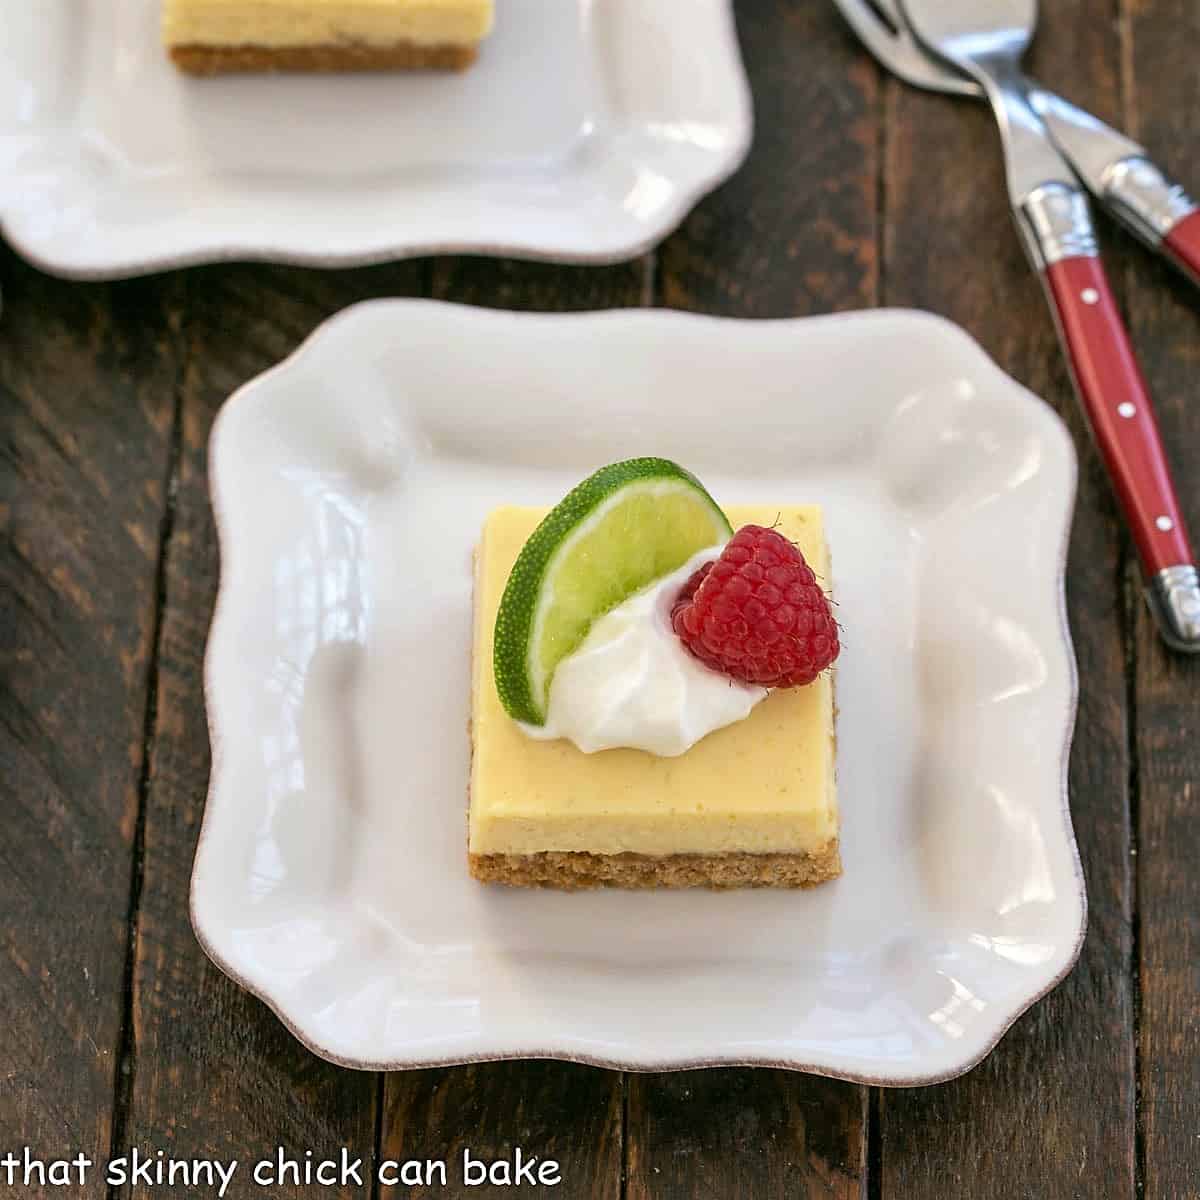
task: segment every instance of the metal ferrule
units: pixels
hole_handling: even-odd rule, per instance
[[[1020,207],[1018,224],[1026,249],[1035,268],[1040,271],[1063,259],[1082,257],[1097,257],[1099,251],[1085,195],[1081,190],[1055,181],[1038,187],[1027,195]]]
[[[1174,649],[1191,653],[1200,653],[1200,577],[1194,565],[1179,565],[1162,569],[1148,581],[1146,589],[1147,601],[1165,642]]]
[[[1103,177],[1103,196],[1128,226],[1154,249],[1178,222],[1196,210],[1197,205],[1179,185],[1169,183],[1153,163],[1143,157],[1132,156],[1113,163],[1106,168]]]

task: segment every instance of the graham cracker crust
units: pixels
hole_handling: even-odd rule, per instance
[[[701,887],[720,889],[752,887],[793,888],[811,887],[839,876],[842,870],[837,837],[815,853],[767,853],[683,854],[651,856],[634,853],[606,855],[572,851],[551,851],[527,855],[469,854],[470,873],[476,880],[519,886],[573,890],[600,887],[635,888],[678,888]]]
[[[477,46],[448,44],[428,46],[409,42],[400,42],[386,47],[353,43],[287,47],[266,47],[253,45],[221,46],[187,44],[170,46],[170,57],[182,71],[199,77],[228,73],[289,71],[327,73],[338,72],[430,69],[460,71],[471,65],[477,57]]]

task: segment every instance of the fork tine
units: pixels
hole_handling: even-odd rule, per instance
[[[875,8],[885,21],[890,24],[896,36],[904,40],[910,40],[912,36],[908,29],[899,8],[897,0],[866,0],[870,7]]]
[[[980,95],[978,85],[957,72],[932,60],[916,42],[902,18],[896,0],[834,0],[837,8],[859,38],[882,64],[910,84],[932,90],[961,95]],[[888,27],[887,20],[895,20],[895,27]]]

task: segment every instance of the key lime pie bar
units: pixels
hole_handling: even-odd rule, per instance
[[[801,887],[840,875],[831,663],[838,653],[838,632],[825,595],[830,565],[819,507],[733,506],[724,513],[690,474],[664,459],[635,459],[599,470],[552,510],[503,506],[488,515],[476,556],[469,844],[470,872],[479,880],[556,887]]]
[[[427,68],[460,70],[474,62],[479,44],[491,31],[494,0],[164,0],[163,37],[172,59],[185,72],[202,75],[269,70],[332,71]]]

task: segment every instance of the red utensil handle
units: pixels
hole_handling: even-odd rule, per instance
[[[1147,579],[1165,568],[1194,561],[1147,388],[1099,257],[1077,256],[1054,261],[1045,270],[1046,285],[1082,404],[1132,533]]]
[[[1196,282],[1200,284],[1200,207],[1177,222],[1164,236],[1162,244],[1164,249],[1176,266],[1192,277]]]

